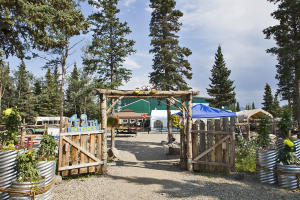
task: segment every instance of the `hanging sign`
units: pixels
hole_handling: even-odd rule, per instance
[[[68,132],[80,132],[95,131],[99,130],[98,121],[96,120],[88,120],[87,116],[86,114],[82,114],[79,119],[78,117],[77,119],[77,114],[73,114],[71,118],[69,118],[69,122],[73,124],[72,125],[71,127],[68,127]]]

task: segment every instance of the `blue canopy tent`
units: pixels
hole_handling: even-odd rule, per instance
[[[234,112],[224,110],[211,107],[207,106],[203,104],[197,104],[192,107],[192,118],[217,118],[232,117],[236,117],[236,113]],[[179,112],[175,114],[181,116],[182,116],[182,112]]]

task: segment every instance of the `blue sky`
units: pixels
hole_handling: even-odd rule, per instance
[[[193,89],[200,91],[200,96],[207,96],[206,89],[209,83],[210,70],[214,62],[214,55],[219,44],[221,45],[227,66],[232,72],[230,77],[233,81],[236,88],[237,98],[241,105],[249,104],[255,102],[256,106],[260,108],[265,85],[268,82],[275,93],[276,87],[275,73],[276,57],[266,53],[265,50],[275,45],[274,41],[270,40],[265,40],[262,31],[264,28],[277,23],[270,15],[276,7],[265,0],[177,0],[177,9],[181,10],[185,15],[180,19],[183,24],[181,31],[179,32],[180,38],[180,45],[190,48],[193,53],[189,58],[193,71],[193,79],[188,82]],[[120,0],[119,7],[121,11],[119,15],[120,21],[127,21],[133,33],[129,37],[136,41],[135,49],[137,53],[127,58],[124,65],[132,70],[133,74],[132,78],[129,82],[124,84],[120,89],[133,89],[145,85],[149,85],[148,80],[149,73],[152,71],[152,55],[148,53],[150,48],[149,28],[149,24],[151,16],[151,11],[148,0]],[[90,35],[84,36],[75,37],[71,40],[74,43],[83,39],[83,41],[73,49],[72,54],[68,59],[68,72],[72,72],[72,65],[76,62],[79,67],[81,67],[82,48],[90,42]],[[26,62],[28,69],[37,76],[44,76],[45,71],[40,69],[43,65],[44,61],[40,59],[35,59]],[[96,10],[85,3],[82,6],[83,13],[86,15]],[[14,58],[9,58],[10,65],[14,70],[20,61]]]

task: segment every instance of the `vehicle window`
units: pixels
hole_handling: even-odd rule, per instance
[[[54,124],[54,121],[49,121],[49,125],[50,125]]]
[[[37,120],[36,125],[42,125],[42,121],[38,121]]]

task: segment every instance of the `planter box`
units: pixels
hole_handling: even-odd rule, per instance
[[[17,175],[16,166],[16,159],[18,151],[14,150],[10,150],[6,151],[0,151],[0,187],[5,188],[10,188],[13,180],[16,179]],[[8,193],[4,193],[0,192],[0,198],[1,200],[5,200],[9,199],[10,195]]]
[[[44,186],[44,184],[45,180],[43,178],[41,181],[35,182],[25,182],[13,181],[11,186],[12,190],[13,188],[17,188],[20,191],[24,192],[28,192],[32,189],[31,188]],[[32,197],[24,194],[11,194],[10,200],[32,200]],[[44,200],[44,194],[40,194],[35,196],[35,200]]]
[[[55,178],[56,166],[56,161],[39,161],[38,164],[38,170],[40,174],[40,176],[43,176],[45,180],[44,185],[45,183],[45,186],[50,184],[53,180]],[[53,198],[53,195],[54,185],[53,185],[50,190],[43,194],[45,200],[49,200]]]
[[[279,171],[278,176],[278,182],[280,187],[283,188],[293,190],[293,189],[297,189],[299,184],[299,181],[296,175],[282,174]],[[277,167],[278,170],[280,170],[285,173],[300,173],[300,165],[284,165],[278,164]]]
[[[273,171],[271,170],[275,170],[276,166],[276,161],[278,157],[278,150],[258,150],[257,153],[257,162],[259,166],[261,166],[258,170],[259,178],[262,183],[275,184],[277,181],[276,173]],[[268,169],[263,169],[266,168]]]

